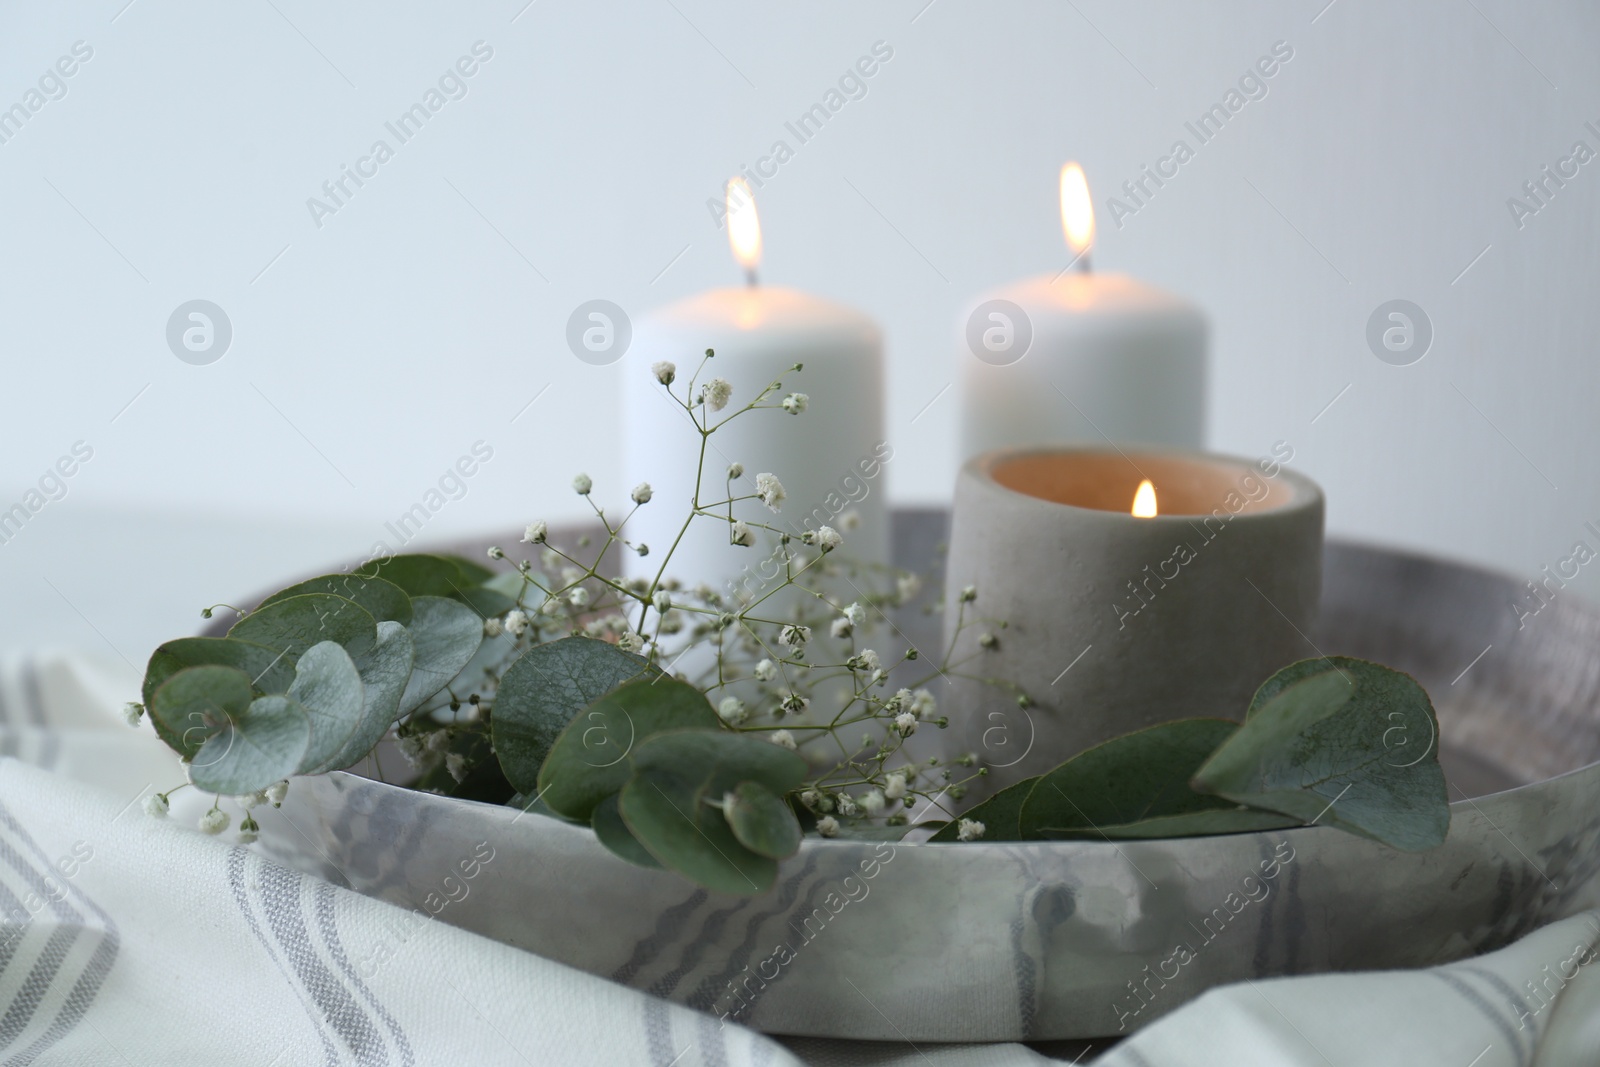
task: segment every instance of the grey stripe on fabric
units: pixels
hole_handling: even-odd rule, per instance
[[[37,666],[33,658],[29,657],[23,661],[20,670],[20,681],[24,703],[29,721],[37,726],[44,727],[47,722],[45,703],[40,684]]]
[[[728,1067],[728,1056],[723,1037],[723,1025],[710,1015],[696,1015],[696,1027],[701,1057],[706,1067]]]
[[[1480,993],[1454,974],[1444,971],[1427,971],[1453,989],[1464,999],[1476,1008],[1483,1017],[1493,1025],[1516,1056],[1518,1065],[1528,1064],[1531,1054],[1531,1043],[1526,1049],[1519,1037],[1519,1032],[1499,1009]]]
[[[246,864],[252,855],[242,845],[230,850],[227,863],[227,875],[236,905],[246,921],[252,933],[261,944],[286,982],[304,1002],[305,995],[287,969],[272,942],[264,933],[251,905],[245,875]],[[326,1067],[339,1067],[339,1056],[325,1031],[321,1018],[307,1006],[307,1014],[323,1047]]]
[[[630,959],[610,975],[612,980],[627,985],[640,968],[654,960],[660,953],[664,945],[670,943],[689,916],[710,898],[708,892],[702,888],[697,888],[682,902],[663,911],[655,928],[650,936],[636,943]]]
[[[67,880],[61,905],[73,915],[79,914],[64,899],[74,894],[100,924],[100,939],[61,1008],[43,1034],[10,1061],[17,1067],[26,1067],[73,1029],[89,1010],[120,952],[120,933],[115,921],[91,898]],[[0,804],[0,821],[25,849],[33,854],[40,863],[50,865],[44,852],[4,806]],[[25,872],[25,877],[32,876],[39,888],[45,888],[44,878],[31,868]]]
[[[656,1067],[669,1067],[681,1057],[683,1050],[672,1049],[672,1030],[670,1013],[666,1002],[655,998],[649,998],[644,1005],[644,1026],[647,1047],[651,1063]]]
[[[63,925],[53,930],[25,980],[14,996],[4,1014],[0,1016],[0,1049],[6,1048],[25,1031],[59,971],[68,953],[77,940],[82,928],[74,925]]]
[[[759,939],[761,927],[768,920],[781,916],[791,921],[782,941],[795,954],[798,950],[790,946],[789,937],[795,912],[793,907],[802,882],[814,872],[818,862],[817,854],[813,853],[799,872],[788,878],[779,886],[775,907],[751,917],[747,924],[744,939],[728,955],[728,961],[721,972],[707,976],[685,1001],[689,1006],[712,1012],[716,1003],[743,970],[747,970]],[[812,913],[813,901],[818,893],[832,884],[819,879],[808,889],[805,901],[807,918]],[[801,947],[812,939],[804,938]],[[763,979],[763,991],[768,981]],[[703,945],[698,951],[703,954]]]
[[[415,1057],[406,1035],[383,1004],[379,1002],[350,964],[337,928],[334,904],[336,896],[333,886],[323,882],[315,888],[315,905],[318,927],[331,956],[349,984],[372,1006],[390,1033],[406,1067],[415,1067]]]
[[[390,1063],[386,1045],[367,1014],[321,959],[310,939],[303,911],[300,891],[304,876],[272,864],[263,864],[258,877],[262,890],[261,906],[279,947],[305,989],[329,1025],[355,1054],[360,1067],[386,1067]]]

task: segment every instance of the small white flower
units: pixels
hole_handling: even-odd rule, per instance
[[[428,755],[436,755],[448,748],[449,742],[449,737],[446,730],[436,730],[427,735],[425,746]]]
[[[651,599],[652,606],[659,612],[663,614],[672,607],[672,598],[669,592],[664,589],[658,589],[653,595]]]
[[[748,711],[743,701],[734,696],[729,696],[720,701],[717,709],[719,717],[725,722],[731,725],[737,725],[744,722],[748,717]]]
[[[247,845],[254,843],[259,838],[259,826],[252,821],[248,825],[242,824],[237,837],[238,843]]]
[[[913,600],[920,592],[922,587],[920,576],[910,573],[906,573],[898,576],[896,580],[898,596],[902,604]]]
[[[485,618],[482,627],[484,636],[492,638],[500,635],[502,631],[502,623],[500,619],[496,617]]]
[[[816,532],[816,541],[824,553],[837,548],[843,543],[843,536],[830,526],[823,525]]]
[[[713,377],[701,387],[700,396],[707,409],[711,411],[719,411],[725,407],[731,397],[733,390],[731,383],[719,377]]]
[[[526,613],[520,609],[513,609],[505,615],[503,623],[505,631],[516,637],[522,636],[527,630],[529,626],[529,619]]]
[[[981,648],[991,650],[997,647],[998,641],[997,637],[992,633],[985,633],[979,636],[978,642]]]
[[[986,827],[984,822],[963,818],[959,820],[957,835],[959,841],[966,842],[980,839],[986,834]]]
[[[779,705],[780,711],[792,714],[798,714],[809,708],[810,699],[791,691],[784,695]]]
[[[838,820],[831,816],[825,816],[817,820],[816,827],[819,834],[825,838],[833,838],[838,834],[840,826]]]
[[[234,798],[237,803],[247,811],[267,803],[266,792],[264,790],[238,796]]]
[[[854,509],[849,509],[838,515],[839,528],[844,532],[853,532],[861,528],[863,521],[858,511]]]
[[[170,804],[168,798],[163,794],[156,793],[146,798],[143,803],[143,809],[148,816],[163,818],[167,816],[170,810]]]
[[[129,726],[136,727],[140,724],[145,710],[142,704],[135,702],[129,702],[122,705],[122,715]]]
[[[975,601],[977,594],[976,585],[966,585],[960,592],[960,600],[963,602],[971,602]]]
[[[649,502],[653,496],[653,492],[652,488],[648,482],[642,482],[632,490],[631,498],[634,503],[641,505]]]
[[[289,785],[288,780],[281,780],[266,788],[265,794],[268,801],[275,807],[281,806],[286,796]]]
[[[928,719],[936,710],[936,700],[929,690],[923,688],[915,691],[909,703],[909,710],[920,719]]]
[[[772,733],[769,737],[769,741],[774,744],[792,751],[796,750],[797,746],[796,742],[791,732],[783,728]]]
[[[777,677],[779,668],[769,659],[761,659],[753,670],[755,678],[764,682],[771,681]]]
[[[854,817],[860,814],[860,808],[855,799],[847,794],[840,792],[836,797],[837,812],[846,817]]]
[[[858,801],[861,808],[870,816],[874,816],[882,812],[886,803],[884,794],[876,789],[873,789],[864,794]]]
[[[541,544],[546,542],[548,534],[548,523],[543,520],[537,520],[527,525],[521,541],[525,543]]]
[[[908,711],[897,715],[894,722],[895,729],[899,732],[902,737],[908,737],[916,731],[918,720],[914,714]]]
[[[809,402],[808,394],[794,392],[785,397],[781,405],[786,412],[796,415],[802,413],[807,409]]]
[[[401,737],[397,740],[397,746],[403,758],[413,767],[418,766],[426,753],[426,744],[425,739],[413,734]]]
[[[644,639],[638,634],[629,630],[618,637],[617,646],[627,652],[637,654],[644,648]]]
[[[809,640],[811,636],[811,628],[796,624],[787,624],[780,629],[779,639],[782,644],[792,649],[798,649],[804,646]]]
[[[856,659],[864,670],[875,672],[881,670],[881,661],[879,656],[873,649],[864,649],[857,655]]]
[[[905,796],[907,788],[907,782],[904,774],[889,774],[886,779],[884,790],[884,796],[890,800],[898,800]]]
[[[464,781],[467,771],[465,755],[453,752],[448,754],[445,759],[446,770],[457,783]]]
[[[486,550],[487,557],[493,560],[500,560],[505,558],[504,550],[497,546],[491,546]]]
[[[780,512],[782,503],[786,497],[786,493],[779,479],[771,473],[758,473],[756,480],[758,495],[764,505],[774,513]]]
[[[542,614],[549,615],[556,615],[561,611],[563,602],[559,597],[552,596],[541,604],[539,609]]]
[[[586,607],[590,602],[590,594],[587,588],[579,586],[570,590],[566,596],[567,602],[574,607],[579,608]]]
[[[855,602],[843,609],[843,613],[853,625],[861,625],[865,623],[867,616],[866,608],[858,602]]]
[[[820,795],[818,791],[814,789],[806,789],[800,795],[801,802],[805,807],[814,809],[817,805],[820,799]]]
[[[219,808],[213,808],[201,816],[198,822],[199,829],[208,834],[213,835],[219,834],[229,826],[230,816]]]
[[[664,386],[670,386],[676,378],[676,365],[669,361],[657,361],[651,365],[651,370],[656,379]]]
[[[740,478],[744,475],[745,469],[743,463],[735,462],[730,464],[727,470],[727,478],[730,480],[736,480]]]
[[[572,484],[574,490],[580,495],[588,495],[591,491],[593,486],[592,479],[585,473],[581,473],[574,477]]]
[[[849,637],[853,630],[852,621],[847,617],[842,616],[832,621],[830,629],[831,635],[836,638]]]
[[[743,547],[751,547],[755,541],[755,533],[744,520],[737,520],[732,524],[731,533],[731,544]]]

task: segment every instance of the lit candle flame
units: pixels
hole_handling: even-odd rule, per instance
[[[1093,206],[1084,171],[1077,162],[1069,162],[1063,166],[1060,175],[1060,194],[1062,222],[1066,242],[1075,259],[1085,256],[1094,243],[1095,230]]]
[[[730,245],[734,257],[752,279],[760,261],[762,248],[760,226],[752,191],[745,179],[741,177],[734,177],[727,182],[726,191],[727,221]]]
[[[1153,484],[1148,478],[1141,481],[1135,494],[1131,510],[1132,517],[1149,518],[1156,517],[1158,513],[1157,498]]]

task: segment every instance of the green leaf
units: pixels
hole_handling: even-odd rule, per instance
[[[736,789],[739,783],[747,781],[759,783],[772,793],[781,796],[800,787],[809,771],[806,761],[796,753],[757,736],[727,730],[719,727],[712,729],[678,729],[655,734],[637,744],[632,753],[632,764],[638,772],[655,771],[693,775],[706,781],[707,788],[718,794]]]
[[[262,602],[263,606],[306,593],[323,593],[337,595],[353,601],[365,608],[377,621],[395,621],[403,624],[411,622],[412,612],[410,598],[403,589],[384,579],[369,575],[344,573],[326,575],[291,586],[272,595]]]
[[[1362,660],[1340,657],[1291,664],[1262,687],[1247,722],[1195,773],[1194,786],[1254,807],[1281,812],[1303,821],[1335,826],[1406,851],[1420,851],[1442,843],[1448,830],[1450,816],[1444,776],[1437,762],[1438,723],[1426,692],[1409,675]],[[1396,729],[1415,739],[1414,743],[1396,744]]]
[[[777,861],[751,851],[738,841],[720,808],[707,804],[709,775],[692,780],[659,770],[635,774],[621,791],[619,806],[628,829],[658,861],[712,890],[729,894],[752,895],[767,891],[775,884]]]
[[[792,855],[798,850],[801,840],[800,826],[793,812],[785,801],[761,784],[753,781],[744,781],[724,796],[724,815],[736,839],[752,852],[775,859],[781,859]]]
[[[434,596],[420,595],[412,599],[414,615],[409,628],[414,646],[412,672],[400,702],[400,715],[411,712],[450,683],[472,658],[482,641],[482,620],[472,609],[456,601]]]
[[[312,735],[311,719],[306,709],[286,696],[268,695],[257,699],[241,712],[230,712],[227,723],[204,744],[191,762],[190,777],[195,787],[207,792],[237,795],[261,790],[293,774],[301,762]]]
[[[248,675],[255,690],[270,693],[286,691],[294,678],[294,658],[271,648],[231,638],[189,637],[166,642],[151,654],[143,684],[142,699],[147,708],[154,708],[154,695],[161,685],[185,668],[200,665],[218,665],[238,668]],[[184,756],[190,756],[198,745],[186,746],[181,741],[184,726],[175,731],[152,712],[152,724],[163,741]]]
[[[634,771],[628,758],[634,747],[655,734],[668,730],[690,728],[721,729],[720,721],[703,694],[688,683],[662,676],[632,681],[602,696],[576,717],[561,732],[540,769],[537,780],[538,793],[552,809],[569,818],[587,822],[596,806],[606,797],[618,792]]]
[[[186,758],[192,758],[232,715],[243,714],[254,698],[250,675],[232,666],[207,664],[185,668],[174,673],[155,690],[147,705],[152,720],[169,745]]]
[[[579,712],[621,684],[654,670],[644,658],[624,651],[613,644],[584,637],[569,637],[531,648],[505,671],[495,695],[492,722],[494,745],[506,777],[524,793],[536,792],[539,770],[561,732]]]
[[[362,703],[359,724],[339,750],[321,763],[301,773],[314,774],[349,767],[365,757],[380,740],[398,717],[400,699],[412,671],[413,647],[409,631],[396,621],[378,622],[376,645],[354,661],[362,686]]]
[[[591,826],[600,842],[612,852],[631,863],[644,867],[660,869],[662,865],[629,831],[620,813],[619,796],[613,795],[602,801],[595,809],[591,817]]]
[[[349,654],[337,642],[325,641],[313,646],[302,655],[297,664],[295,679],[286,696],[305,710],[311,722],[311,738],[295,772],[302,774],[310,773],[337,755],[344,747],[361,724],[364,698],[361,677]]]
[[[472,586],[464,589],[453,598],[469,607],[481,618],[500,616],[516,607],[516,601],[497,591],[484,586]]]
[[[1009,786],[964,813],[960,817],[982,822],[985,826],[985,834],[981,840],[988,842],[1025,840],[1020,829],[1020,817],[1023,804],[1039,779],[1035,776]],[[929,839],[933,842],[957,842],[959,820],[952,820]]]
[[[1296,820],[1240,808],[1239,802],[1197,792],[1188,783],[1198,768],[1239,726],[1231,721],[1211,719],[1189,719],[1160,724],[1118,737],[1082,752],[1041,777],[1021,805],[1018,822],[1023,839],[1078,837],[1101,839],[1229,833],[1295,825]]]
[[[356,573],[381,578],[394,584],[413,597],[422,596],[453,597],[465,589],[481,584],[494,575],[488,569],[459,557],[427,554],[405,554],[376,559],[365,564]]]
[[[249,641],[282,651],[297,659],[313,645],[325,641],[335,641],[353,655],[363,654],[376,641],[376,622],[371,614],[358,604],[344,597],[326,593],[305,593],[264,605],[240,619],[229,632],[229,637]]]

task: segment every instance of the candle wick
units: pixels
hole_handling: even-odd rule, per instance
[[[746,269],[746,277],[747,283],[750,288],[754,288],[758,286],[758,279],[756,270],[753,268]]]

